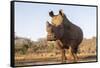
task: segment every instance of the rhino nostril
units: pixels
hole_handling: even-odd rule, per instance
[[[55,34],[54,37],[55,38],[56,38]]]

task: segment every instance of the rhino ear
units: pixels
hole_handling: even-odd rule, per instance
[[[60,9],[59,12],[59,14],[63,16],[64,14],[62,9]]]
[[[47,27],[51,26],[51,25],[47,20],[46,25]]]
[[[50,31],[51,25],[47,20],[46,25],[46,30],[48,33],[49,29]]]
[[[49,14],[49,16],[53,17],[54,15],[53,11],[50,11]]]

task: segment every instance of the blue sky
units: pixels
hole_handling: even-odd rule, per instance
[[[56,13],[57,15],[59,11],[61,8],[66,15],[70,21],[82,28],[84,35],[85,38],[90,38],[94,36],[96,36],[96,7],[92,7],[80,6],[62,5],[59,5],[55,4],[57,5],[52,4],[54,5],[48,4],[42,4],[32,3],[28,3],[16,2],[15,5],[15,33],[17,36],[29,38],[35,41],[39,39],[40,38],[46,37],[46,21],[49,21],[50,23],[51,19],[51,18],[48,13],[52,10],[56,16]]]

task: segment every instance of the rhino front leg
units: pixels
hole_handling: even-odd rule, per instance
[[[61,55],[62,53],[61,57],[62,63],[66,63],[66,58],[67,60],[65,53],[65,49],[61,49]]]
[[[66,52],[64,48],[63,49],[63,45],[61,41],[60,40],[56,40],[56,43],[58,47],[61,51],[61,59],[62,63],[66,63],[66,59],[67,59],[65,54]]]

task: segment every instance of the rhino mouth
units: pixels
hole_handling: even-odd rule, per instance
[[[48,34],[47,39],[47,41],[56,41],[58,39],[54,36],[49,36]]]

